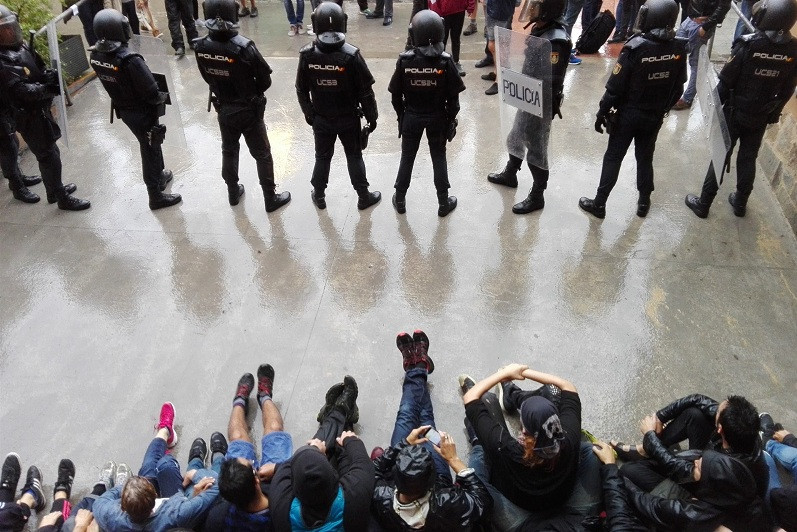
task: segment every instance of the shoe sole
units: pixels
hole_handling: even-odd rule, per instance
[[[466,374],[460,374],[457,379],[459,384],[460,390],[463,394],[463,395],[468,392],[464,389],[464,383],[465,379],[469,379],[473,384],[475,387],[475,381],[470,375]],[[471,387],[469,389],[473,387],[471,385]]]

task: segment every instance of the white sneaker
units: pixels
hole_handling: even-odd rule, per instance
[[[302,24],[298,24],[296,27],[297,29],[297,33],[300,34],[306,34],[307,32],[307,30],[303,28]]]
[[[205,27],[205,21],[202,19],[196,19],[195,22],[195,26],[198,27]]]
[[[288,32],[288,36],[295,36],[297,33],[297,27],[294,25],[290,25],[290,28]]]
[[[308,25],[307,30],[307,35],[314,36],[312,35],[316,35],[315,34],[313,30],[312,25]]]

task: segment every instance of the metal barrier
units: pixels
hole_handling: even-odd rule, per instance
[[[736,12],[739,18],[743,22],[750,32],[754,32],[755,29],[751,22],[742,12],[740,7],[736,3],[732,1],[730,5],[732,10]],[[710,59],[713,48],[714,39],[714,35],[712,35],[707,44],[708,50],[708,55]]]

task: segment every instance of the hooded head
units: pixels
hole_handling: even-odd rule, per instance
[[[12,11],[4,5],[0,5],[0,47],[11,49],[18,49],[22,46],[23,40],[22,29],[19,23],[17,13]]]
[[[323,523],[327,516],[338,491],[338,476],[325,455],[312,446],[308,446],[296,452],[291,462],[292,484],[295,497],[300,501],[302,508],[302,517],[306,525],[312,527],[317,523]]]
[[[640,8],[635,22],[634,29],[634,33],[648,33],[660,39],[666,40],[670,40],[674,39],[676,33],[675,28],[677,21],[679,10],[678,4],[673,0],[647,0]]]
[[[546,398],[539,396],[533,396],[526,399],[521,405],[521,419],[524,435],[534,439],[534,455],[542,459],[549,459],[558,455],[561,447],[561,442],[564,438],[564,431],[561,424],[558,411],[554,404]]]
[[[431,455],[427,449],[420,445],[408,445],[401,450],[397,456],[394,468],[394,476],[397,492],[413,499],[421,497],[427,493],[434,486],[435,476],[434,463]]]
[[[412,38],[413,45],[421,55],[428,57],[439,57],[443,52],[445,47],[444,42],[445,32],[442,18],[436,13],[428,9],[418,12],[412,19],[410,26],[410,31]]]

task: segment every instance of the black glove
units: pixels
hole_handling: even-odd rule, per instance
[[[367,126],[370,132],[374,132],[377,127],[377,123],[375,119],[374,121],[369,121]]]
[[[594,127],[597,132],[603,134],[604,132],[603,128],[606,127],[608,130],[608,117],[606,113],[600,110],[596,115],[596,121]]]
[[[768,118],[767,123],[770,124],[777,124],[779,121],[781,114],[780,109],[779,109],[772,112],[768,115]]]
[[[60,95],[60,85],[57,71],[53,69],[45,69],[43,72],[43,76],[42,83],[45,87],[48,94],[53,95]]]
[[[455,118],[450,121],[448,125],[446,137],[450,143],[456,135],[456,129],[458,125],[458,120]]]
[[[311,115],[305,115],[305,119],[307,124],[311,126],[313,126],[314,121],[314,117]]]

